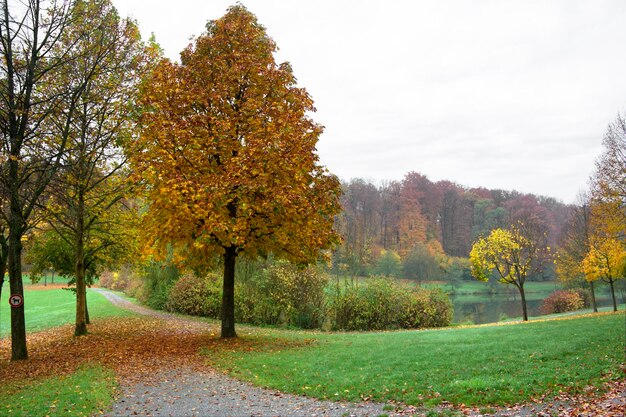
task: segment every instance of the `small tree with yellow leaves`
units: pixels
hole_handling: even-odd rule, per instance
[[[528,322],[528,315],[524,287],[525,281],[528,275],[539,271],[547,261],[549,257],[549,248],[545,243],[545,239],[527,237],[529,233],[523,233],[524,225],[518,227],[512,227],[508,229],[493,229],[488,237],[478,239],[474,244],[470,253],[470,262],[472,275],[478,280],[487,282],[495,269],[500,278],[499,281],[505,284],[512,284],[520,291],[523,313],[523,320]]]
[[[616,239],[612,238],[605,238],[593,237],[591,241],[590,249],[582,263],[582,268],[587,279],[591,281],[600,279],[609,284],[611,291],[613,307],[614,311],[617,311],[617,306],[614,288],[614,284],[616,280],[624,278],[626,270],[626,250],[623,243]]]

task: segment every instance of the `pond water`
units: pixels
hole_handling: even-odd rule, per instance
[[[463,295],[457,296],[451,295],[450,297],[454,306],[454,317],[453,322],[458,323],[462,323],[470,321],[476,324],[491,323],[500,321],[504,319],[522,317],[522,307],[519,295],[505,294],[494,294],[492,295],[481,295],[471,296]],[[530,294],[527,298],[527,305],[529,317],[534,317],[542,315],[539,310],[544,299],[538,299]],[[611,306],[612,302],[609,294],[601,293],[596,296],[596,300],[598,307]],[[621,298],[621,294],[616,294],[618,303],[624,302]]]

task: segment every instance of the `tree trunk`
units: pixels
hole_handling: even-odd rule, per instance
[[[598,311],[597,307],[595,294],[594,283],[593,281],[589,281],[590,288],[591,294],[592,303],[593,311],[597,313]]]
[[[85,293],[85,320],[87,325],[91,324],[90,321],[88,306],[87,300],[87,296]]]
[[[81,260],[77,259],[76,264],[75,276],[76,280],[76,311],[75,330],[74,335],[79,336],[87,334],[86,311],[86,295],[84,271],[82,259]]]
[[[235,327],[234,306],[234,292],[235,270],[235,265],[237,253],[235,245],[225,248],[224,259],[223,291],[221,316],[222,321],[221,326],[221,337],[224,338],[236,337]]]
[[[614,280],[610,278],[609,277],[608,281],[610,285],[612,299],[613,307],[613,311],[616,312],[617,310],[617,306],[615,293],[614,286]]]
[[[8,249],[8,245],[6,237],[4,234],[4,227],[0,233],[0,300],[2,300],[2,295],[3,285],[5,281],[5,274],[7,271]]]
[[[76,230],[75,249],[74,247],[75,257],[76,301],[76,309],[75,336],[79,336],[87,334],[86,310],[86,292],[85,273],[84,250],[84,240],[83,236],[84,226],[84,206],[82,196],[79,194],[77,207]]]
[[[15,295],[24,296],[21,266],[21,252],[22,248],[21,239],[21,221],[12,211],[10,220],[11,224],[9,239],[9,251],[8,264],[10,287],[11,295]],[[12,353],[11,360],[24,360],[28,358],[26,338],[24,308],[24,303],[21,307],[11,308],[11,333]]]
[[[522,284],[518,288],[520,293],[522,305],[523,313],[523,321],[528,321],[527,305],[526,302],[524,289]]]

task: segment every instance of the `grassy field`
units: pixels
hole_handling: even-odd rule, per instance
[[[0,408],[0,416],[90,416],[98,414],[110,404],[116,388],[115,377],[112,372],[96,365],[81,368],[75,373],[58,377],[48,378],[24,384],[10,384],[3,386],[2,404]]]
[[[75,322],[75,294],[69,290],[59,289],[42,289],[46,287],[38,286],[25,286],[25,294],[24,298],[26,326],[27,332],[31,332]],[[100,294],[89,290],[87,294],[89,311],[92,318],[99,317],[127,315],[131,315],[132,313],[115,307]],[[10,332],[10,307],[7,301],[8,295],[8,286],[3,289],[3,299],[0,303],[0,337],[6,337]]]
[[[564,390],[576,393],[589,384],[598,384],[608,379],[622,377],[619,370],[624,358],[625,332],[624,312],[564,320],[539,321],[529,323],[437,330],[372,333],[316,334],[300,332],[271,332],[253,333],[249,338],[260,351],[249,353],[208,353],[210,360],[236,377],[279,390],[322,398],[353,400],[368,398],[378,401],[397,401],[415,405],[433,405],[445,401],[481,406],[508,404],[527,401],[542,394]],[[286,349],[290,344],[306,346]]]

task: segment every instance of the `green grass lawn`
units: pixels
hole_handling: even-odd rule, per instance
[[[543,394],[565,390],[577,392],[589,384],[598,384],[607,379],[622,377],[620,367],[624,359],[625,315],[621,312],[616,314],[518,324],[437,330],[371,333],[317,334],[299,332],[266,331],[249,336],[257,346],[277,344],[276,348],[247,353],[207,354],[214,363],[237,377],[280,390],[322,398],[356,400],[367,397],[377,401],[398,401],[415,405],[432,405],[445,401],[481,406],[509,404],[528,401]],[[291,343],[313,338],[315,342],[305,347],[283,348]]]
[[[75,294],[69,290],[59,289],[32,289],[25,285],[25,294],[24,298],[26,327],[26,333],[75,322]],[[88,289],[87,295],[89,312],[91,318],[111,316],[121,316],[134,314],[114,306],[100,294]],[[3,290],[3,299],[0,303],[0,337],[4,337],[10,334],[10,307],[8,301],[8,284]]]
[[[58,376],[25,383],[4,385],[0,410],[0,416],[90,416],[99,414],[110,405],[116,386],[114,373],[99,366],[90,366],[78,369],[75,373],[65,376]]]

